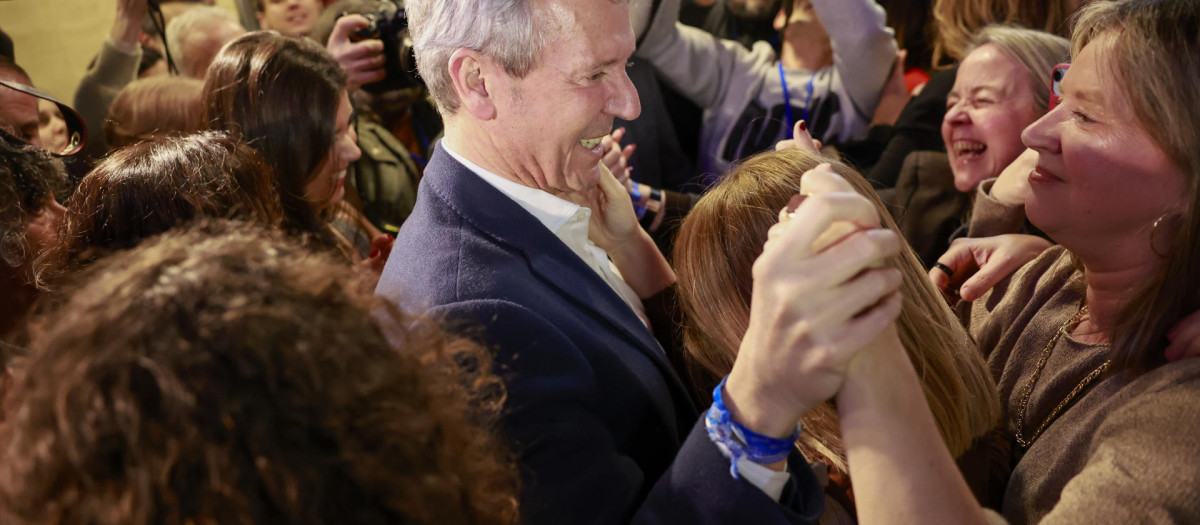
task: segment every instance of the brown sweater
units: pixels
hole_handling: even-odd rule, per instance
[[[987,353],[988,364],[997,380],[1015,464],[1002,505],[1002,513],[1013,524],[1037,523],[1060,524],[1200,523],[1200,358],[1167,365],[1138,377],[1122,372],[1099,378],[1056,418],[1025,453],[1014,441],[1022,394],[1052,336],[1080,307],[1083,291],[1082,274],[1074,268],[1069,253],[1056,245],[970,306],[969,331]],[[1108,346],[1083,343],[1065,335],[1058,341],[1030,397],[1025,422],[1025,437],[1029,436],[1074,387],[1105,360]]]

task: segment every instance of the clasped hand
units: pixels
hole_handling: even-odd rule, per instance
[[[807,197],[791,214],[781,211],[781,222],[771,228],[764,250],[753,266],[753,286],[750,323],[725,390],[734,418],[756,432],[779,437],[788,435],[805,411],[837,394],[854,359],[895,321],[901,307],[899,271],[883,267],[884,261],[900,252],[901,241],[894,231],[882,228],[875,207],[832,170],[827,163],[804,174],[800,188]]]

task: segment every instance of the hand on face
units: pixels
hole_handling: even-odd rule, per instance
[[[854,357],[891,325],[900,310],[900,272],[891,268],[881,268],[884,261],[898,253],[902,242],[894,232],[881,228],[877,209],[826,164],[803,175],[802,192],[809,194],[793,213],[771,229],[763,253],[755,263],[750,323],[726,387],[738,421],[755,431],[774,436],[787,435],[805,411],[836,394]]]
[[[618,250],[624,244],[632,241],[634,237],[640,234],[641,228],[634,210],[627,188],[604,165],[600,165],[600,181],[595,187],[562,195],[567,199],[591,210],[591,216],[589,222],[589,239],[610,254]]]

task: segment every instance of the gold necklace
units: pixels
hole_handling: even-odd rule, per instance
[[[1019,414],[1016,424],[1016,440],[1021,447],[1028,448],[1041,434],[1048,425],[1053,422],[1063,409],[1072,402],[1077,395],[1087,388],[1089,384],[1106,371],[1111,364],[1111,360],[1107,360],[1085,377],[1050,413],[1027,440],[1024,436],[1024,430],[1026,414],[1030,397],[1037,382],[1056,344],[1069,328],[1079,322],[1083,315],[1087,314],[1087,305],[1082,305],[1078,312],[1065,322],[1047,344],[1022,395]]]

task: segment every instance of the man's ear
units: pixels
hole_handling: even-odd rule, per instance
[[[479,120],[490,120],[496,117],[496,106],[490,95],[488,84],[489,72],[497,69],[489,67],[490,61],[475,50],[459,48],[450,57],[448,67],[451,82],[461,102],[462,108],[468,111]]]

